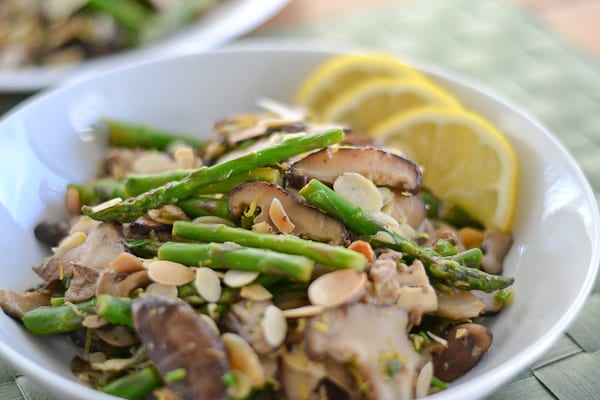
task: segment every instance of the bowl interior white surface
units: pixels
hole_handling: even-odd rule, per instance
[[[153,125],[172,131],[209,136],[213,121],[233,113],[255,110],[255,99],[265,96],[290,103],[299,82],[330,53],[319,51],[293,50],[246,50],[238,49],[165,60],[125,69],[71,85],[34,98],[17,109],[0,122],[0,252],[4,259],[0,265],[1,287],[22,290],[39,281],[29,267],[40,263],[47,252],[33,237],[33,226],[49,216],[62,215],[62,198],[66,184],[73,181],[80,182],[94,174],[105,149],[103,138],[90,136],[89,126],[104,116]],[[574,161],[559,143],[538,124],[503,101],[443,73],[429,71],[435,79],[455,93],[466,106],[484,115],[505,132],[517,151],[521,168],[521,178],[513,246],[505,262],[505,274],[516,277],[514,302],[507,310],[486,322],[494,334],[493,346],[479,365],[447,390],[431,397],[439,400],[479,398],[492,391],[542,355],[562,333],[580,309],[591,289],[598,265],[598,211],[591,189]],[[73,350],[59,338],[37,338],[27,333],[20,325],[0,312],[0,355],[21,371],[62,399],[112,399],[78,383],[68,369]]]

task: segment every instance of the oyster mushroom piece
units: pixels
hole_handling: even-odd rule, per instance
[[[498,231],[486,230],[483,237],[482,250],[484,255],[482,261],[481,266],[484,271],[489,273],[498,275],[502,273],[503,267],[502,263],[504,259],[511,247],[513,242],[512,234],[508,233],[503,233]]]
[[[287,217],[294,226],[290,233],[297,236],[338,245],[344,243],[347,235],[346,229],[342,224],[318,210],[302,203],[280,186],[262,181],[257,181],[239,185],[229,196],[229,211],[233,218],[240,218],[248,206],[256,206],[260,211],[254,221],[255,225],[262,223],[273,225],[269,215],[269,211],[273,199],[278,199]]]
[[[437,316],[454,320],[466,320],[476,318],[484,312],[485,308],[484,302],[470,291],[454,289],[450,289],[448,292],[440,291],[437,293],[438,307],[432,314]]]
[[[9,289],[0,289],[0,308],[8,315],[20,319],[28,312],[39,307],[50,305],[51,294],[49,292],[39,291],[34,291],[22,293]]]
[[[420,358],[410,343],[406,332],[408,321],[408,313],[395,307],[379,307],[362,303],[355,303],[351,305],[327,310],[322,314],[308,320],[305,335],[306,350],[308,357],[314,361],[330,360],[336,362],[353,365],[356,369],[361,386],[367,388],[367,398],[372,399],[387,400],[408,399],[412,398],[413,384]]]
[[[73,270],[73,265],[77,264],[96,269],[102,270],[107,268],[109,264],[116,256],[125,251],[122,237],[118,230],[114,225],[107,223],[101,223],[93,227],[87,235],[84,243],[63,253],[49,257],[42,266],[32,268],[44,281],[48,282],[62,279],[64,277],[71,277]]]
[[[321,380],[328,375],[323,364],[311,361],[300,348],[295,351],[291,352],[282,352],[280,360],[279,375],[282,388],[286,399],[293,400],[305,400],[319,397],[313,395]]]
[[[340,147],[338,148],[327,148],[314,152],[292,164],[288,172],[291,184],[297,187],[303,186],[311,179],[317,179],[327,184],[332,184],[338,176],[345,172],[353,172],[358,173],[371,180],[376,186],[387,186],[402,191],[415,193],[419,190],[422,178],[420,169],[413,161],[393,153],[371,147]]]
[[[206,322],[186,303],[161,296],[141,296],[132,303],[132,312],[135,328],[149,356],[162,376],[178,369],[185,369],[185,376],[180,380],[166,382],[168,386],[183,400],[226,400],[228,396],[227,390],[222,381],[222,376],[230,370],[223,341],[214,331],[212,327]]]

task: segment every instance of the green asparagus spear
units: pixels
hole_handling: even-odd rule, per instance
[[[199,148],[203,142],[188,136],[177,135],[141,125],[137,125],[109,119],[104,121],[108,129],[109,137],[109,145],[117,147],[125,147],[134,148],[138,147],[163,151],[167,149],[172,143],[179,142],[187,144],[194,148]]]
[[[249,171],[234,175],[227,179],[207,186],[197,191],[195,194],[200,195],[224,193],[229,193],[239,184],[258,180],[272,182],[277,184],[281,184],[281,178],[279,170],[275,168],[256,168]],[[127,197],[136,196],[150,190],[173,181],[177,181],[182,179],[195,170],[174,170],[155,174],[139,175],[129,175],[125,181],[125,192]]]
[[[85,315],[94,313],[95,298],[81,303],[66,303],[60,306],[55,307],[47,306],[37,308],[28,312],[23,316],[22,320],[27,330],[37,335],[51,335],[69,332],[82,328]]]
[[[75,190],[78,192],[79,200],[82,205],[93,205],[117,197],[126,198],[123,182],[110,178],[101,178],[103,179],[98,179],[85,184],[76,184],[72,183],[67,185],[67,190]]]
[[[302,239],[292,235],[280,235],[256,233],[242,228],[234,228],[219,224],[196,224],[184,221],[176,221],[173,226],[172,234],[176,237],[204,242],[234,242],[244,246],[268,249],[284,253],[304,256],[322,264],[338,268],[354,269],[362,271],[366,268],[367,260],[363,254],[338,246],[334,246],[309,240]]]
[[[219,199],[206,196],[201,196],[197,197],[192,197],[180,200],[177,204],[184,212],[188,217],[192,218],[214,215],[228,220],[232,220],[229,210],[228,204],[228,200],[224,198]]]
[[[354,205],[320,182],[313,179],[300,190],[300,194],[306,198],[309,202],[345,224],[357,234],[368,236],[374,246],[391,248],[402,252],[409,257],[421,259],[430,276],[452,287],[468,290],[475,289],[490,292],[510,286],[515,279],[486,273],[477,269],[464,266],[454,259],[440,256],[430,249],[420,247],[410,240],[389,229],[382,226],[373,219],[370,214],[360,207]]]
[[[129,374],[128,374],[113,381],[99,389],[103,392],[119,397],[131,400],[141,399],[155,389],[156,389],[164,385],[159,373],[154,366],[150,366]]]
[[[343,138],[343,130],[339,128],[333,128],[317,133],[297,136],[261,150],[255,151],[235,159],[211,166],[198,169],[179,181],[169,183],[137,196],[107,207],[94,208],[87,206],[82,207],[82,212],[95,219],[107,222],[112,221],[129,222],[134,220],[147,211],[171,203],[175,203],[179,200],[193,194],[198,190],[210,184],[224,180],[235,174],[241,173],[256,168],[275,164],[294,156],[319,148],[325,147],[338,142]]]
[[[129,298],[124,298],[116,297],[106,294],[97,296],[95,309],[97,314],[113,324],[123,325],[132,328],[134,327],[131,314],[131,306],[132,300]]]
[[[124,184],[126,196],[129,197],[136,196],[140,194],[173,181],[181,180],[191,173],[195,171],[194,169],[180,169],[174,170],[151,174],[133,174],[128,176],[125,180]]]
[[[147,259],[155,257],[162,242],[161,242],[156,239],[150,238],[148,239],[140,239],[128,240],[123,243],[126,248],[133,254],[141,258],[147,258]]]
[[[167,242],[160,247],[158,254],[159,259],[173,261],[192,266],[204,266],[216,269],[236,269],[254,271],[286,277],[293,280],[304,282],[309,280],[315,264],[313,260],[302,256],[280,253],[269,250],[255,248],[243,247],[234,243],[210,243],[206,244],[190,243]]]

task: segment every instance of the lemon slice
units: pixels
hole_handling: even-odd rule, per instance
[[[460,108],[458,100],[434,84],[426,81],[406,78],[371,78],[345,92],[335,99],[323,111],[323,120],[331,122],[338,122],[347,124],[357,133],[370,133],[373,127],[390,116],[419,107],[430,106],[440,106]]]
[[[390,146],[400,148],[407,157],[412,159],[423,168],[423,185],[442,199],[453,202],[461,206],[486,227],[507,231],[511,229],[516,204],[518,177],[519,173],[517,157],[511,145],[501,132],[480,116],[468,111],[435,107],[427,107],[395,116],[383,122],[373,129],[373,135],[382,139]]]
[[[306,107],[317,118],[321,117],[323,109],[327,107],[333,99],[367,79],[375,77],[399,77],[415,79],[426,79],[420,72],[400,62],[392,56],[379,54],[355,54],[353,55],[341,55],[332,57],[317,67],[303,82],[298,90],[296,97],[296,102]]]

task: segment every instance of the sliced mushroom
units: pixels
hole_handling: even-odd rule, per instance
[[[111,326],[105,326],[95,330],[95,334],[102,340],[112,346],[119,347],[127,347],[132,345],[138,342],[138,339],[134,332],[129,328],[124,326],[118,325],[113,325]]]
[[[390,215],[399,222],[409,224],[412,228],[417,228],[426,217],[427,215],[427,211],[423,200],[417,195],[412,195],[398,191],[394,191],[393,199],[382,210]]]
[[[509,251],[513,241],[512,235],[509,233],[504,233],[497,231],[485,230],[482,246],[482,250],[484,254],[481,266],[484,271],[493,274],[501,274],[503,269],[503,261],[508,252]]]
[[[409,315],[404,311],[395,307],[379,307],[362,303],[355,303],[351,305],[327,310],[323,314],[308,320],[305,337],[307,355],[315,362],[328,359],[340,363],[351,363],[355,368],[362,387],[367,388],[368,398],[381,400],[408,399],[412,397],[414,380],[420,357],[409,342],[406,333]]]
[[[233,218],[240,218],[248,206],[256,206],[260,212],[254,220],[254,224],[267,223],[271,225],[269,214],[269,209],[274,198],[278,199],[294,227],[291,233],[297,236],[334,244],[343,244],[347,235],[345,227],[340,223],[316,209],[302,203],[281,187],[271,183],[257,181],[238,186],[229,196],[229,211]]]
[[[36,238],[41,242],[49,246],[53,247],[58,245],[62,239],[64,239],[69,233],[69,224],[64,221],[43,221],[37,225],[34,229],[34,233]]]
[[[119,297],[128,297],[132,291],[138,288],[146,286],[152,282],[148,275],[148,271],[140,271],[130,274],[120,273],[111,269],[107,269],[101,273],[95,285],[95,295],[107,294]]]
[[[222,381],[223,375],[229,371],[229,366],[224,345],[221,339],[203,319],[199,317],[194,309],[186,303],[161,296],[141,296],[134,301],[132,307],[132,314],[136,330],[150,358],[163,376],[177,369],[182,369],[186,372],[182,380],[168,381],[166,385],[184,400],[215,400],[228,398],[227,390]]]
[[[7,314],[15,318],[21,319],[25,313],[39,307],[50,305],[50,293],[38,291],[21,293],[8,289],[0,289],[0,308]]]
[[[309,180],[314,178],[331,185],[338,176],[345,172],[356,172],[371,180],[378,186],[387,186],[402,191],[414,193],[418,191],[421,183],[421,171],[413,161],[387,151],[370,147],[343,147],[339,148],[327,148],[312,153],[293,164],[288,171],[292,185],[298,187],[304,186]]]
[[[445,334],[444,338],[447,342],[447,348],[438,346],[437,351],[433,351],[434,375],[435,376],[445,382],[450,382],[456,380],[467,372],[476,365],[489,348],[492,342],[492,335],[490,331],[482,325],[471,323],[452,325]]]

